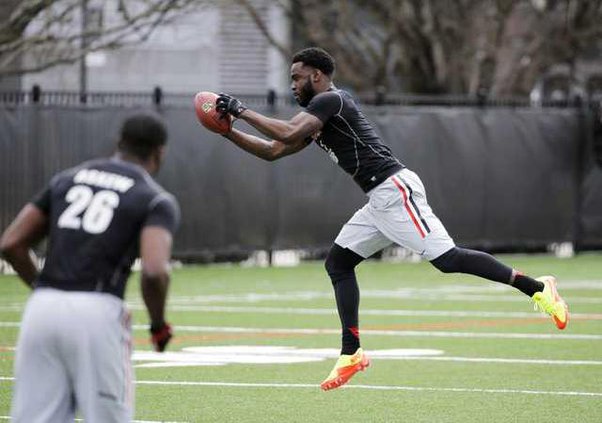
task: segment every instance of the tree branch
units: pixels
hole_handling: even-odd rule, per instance
[[[90,52],[108,49],[115,49],[147,40],[157,27],[172,22],[188,10],[211,3],[211,0],[131,0],[127,3],[131,5],[136,1],[145,8],[137,8],[138,12],[134,14],[129,13],[123,1],[119,16],[122,18],[115,24],[106,28],[74,31],[73,21],[79,17],[79,5],[78,1],[48,0],[26,0],[12,15],[8,25],[17,28],[17,23],[25,28],[36,20],[36,27],[30,34],[9,38],[0,38],[0,75],[15,75],[44,70],[60,64],[72,63],[80,59]],[[19,59],[27,53],[31,63],[22,64]],[[91,40],[83,50],[80,41],[84,37]],[[42,10],[46,11],[44,16],[40,15]]]

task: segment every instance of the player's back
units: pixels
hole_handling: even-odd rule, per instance
[[[314,96],[306,108],[307,112],[319,118],[323,123],[323,127],[312,139],[346,172],[350,175],[366,193],[405,166],[393,155],[390,148],[384,144],[372,125],[365,116],[350,94],[343,90],[332,88]]]
[[[177,204],[174,198],[160,187],[141,166],[115,158],[93,160],[62,172],[54,177],[47,188],[34,203],[49,216],[49,237],[45,265],[36,283],[36,287],[51,287],[64,290],[107,292],[122,298],[133,261],[137,255],[139,238],[142,227],[159,214],[177,215]]]

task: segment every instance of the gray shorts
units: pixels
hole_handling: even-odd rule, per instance
[[[80,411],[86,422],[95,423],[130,422],[133,416],[133,375],[131,363],[131,338],[130,315],[122,301],[113,295],[93,292],[69,292],[48,288],[35,289],[27,303],[22,320],[17,347],[15,366],[15,382],[11,413],[13,422],[20,423],[51,422],[73,422],[76,408]]]
[[[368,193],[369,200],[367,204],[355,213],[353,217],[344,225],[336,239],[335,243],[344,248],[348,248],[361,256],[366,258],[386,247],[394,243],[411,250],[429,260],[433,260],[455,246],[454,242],[439,219],[435,216],[428,204],[424,187],[418,175],[409,169],[403,169],[380,184]]]

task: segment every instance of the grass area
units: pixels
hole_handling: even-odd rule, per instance
[[[572,319],[566,331],[557,331],[550,320],[532,311],[528,298],[512,288],[468,276],[440,274],[427,263],[364,263],[357,270],[362,292],[361,313],[362,346],[374,359],[371,367],[351,380],[349,387],[324,394],[317,386],[330,370],[340,342],[339,325],[330,283],[321,263],[308,263],[292,268],[244,268],[233,265],[192,266],[174,271],[168,314],[177,331],[168,355],[143,355],[150,350],[146,331],[147,315],[142,305],[136,274],[131,279],[126,298],[135,315],[136,419],[151,421],[202,422],[395,422],[399,421],[418,422],[602,422],[602,255],[587,254],[563,260],[545,256],[503,256],[501,260],[531,275],[554,274],[559,278],[559,290],[571,307]],[[9,415],[14,355],[20,317],[29,292],[15,277],[0,276],[0,417]],[[438,350],[436,356],[401,355],[405,349]],[[176,366],[167,359],[189,360],[187,367]],[[236,350],[221,349],[216,353],[206,347],[240,347]],[[260,350],[239,350],[245,346],[265,347]],[[295,363],[286,363],[292,357],[300,358]],[[267,347],[288,347],[276,351]]]

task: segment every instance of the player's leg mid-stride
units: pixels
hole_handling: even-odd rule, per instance
[[[354,374],[365,369],[370,366],[370,360],[363,352],[362,348],[358,348],[354,354],[350,355],[342,354],[337,361],[333,369],[325,380],[321,384],[321,389],[325,391],[337,388],[348,382]]]
[[[536,279],[544,284],[544,289],[540,292],[536,292],[532,297],[534,304],[534,309],[538,310],[551,316],[558,329],[564,329],[567,325],[569,318],[569,312],[567,304],[559,295],[556,288],[556,279],[552,276],[543,276]]]

